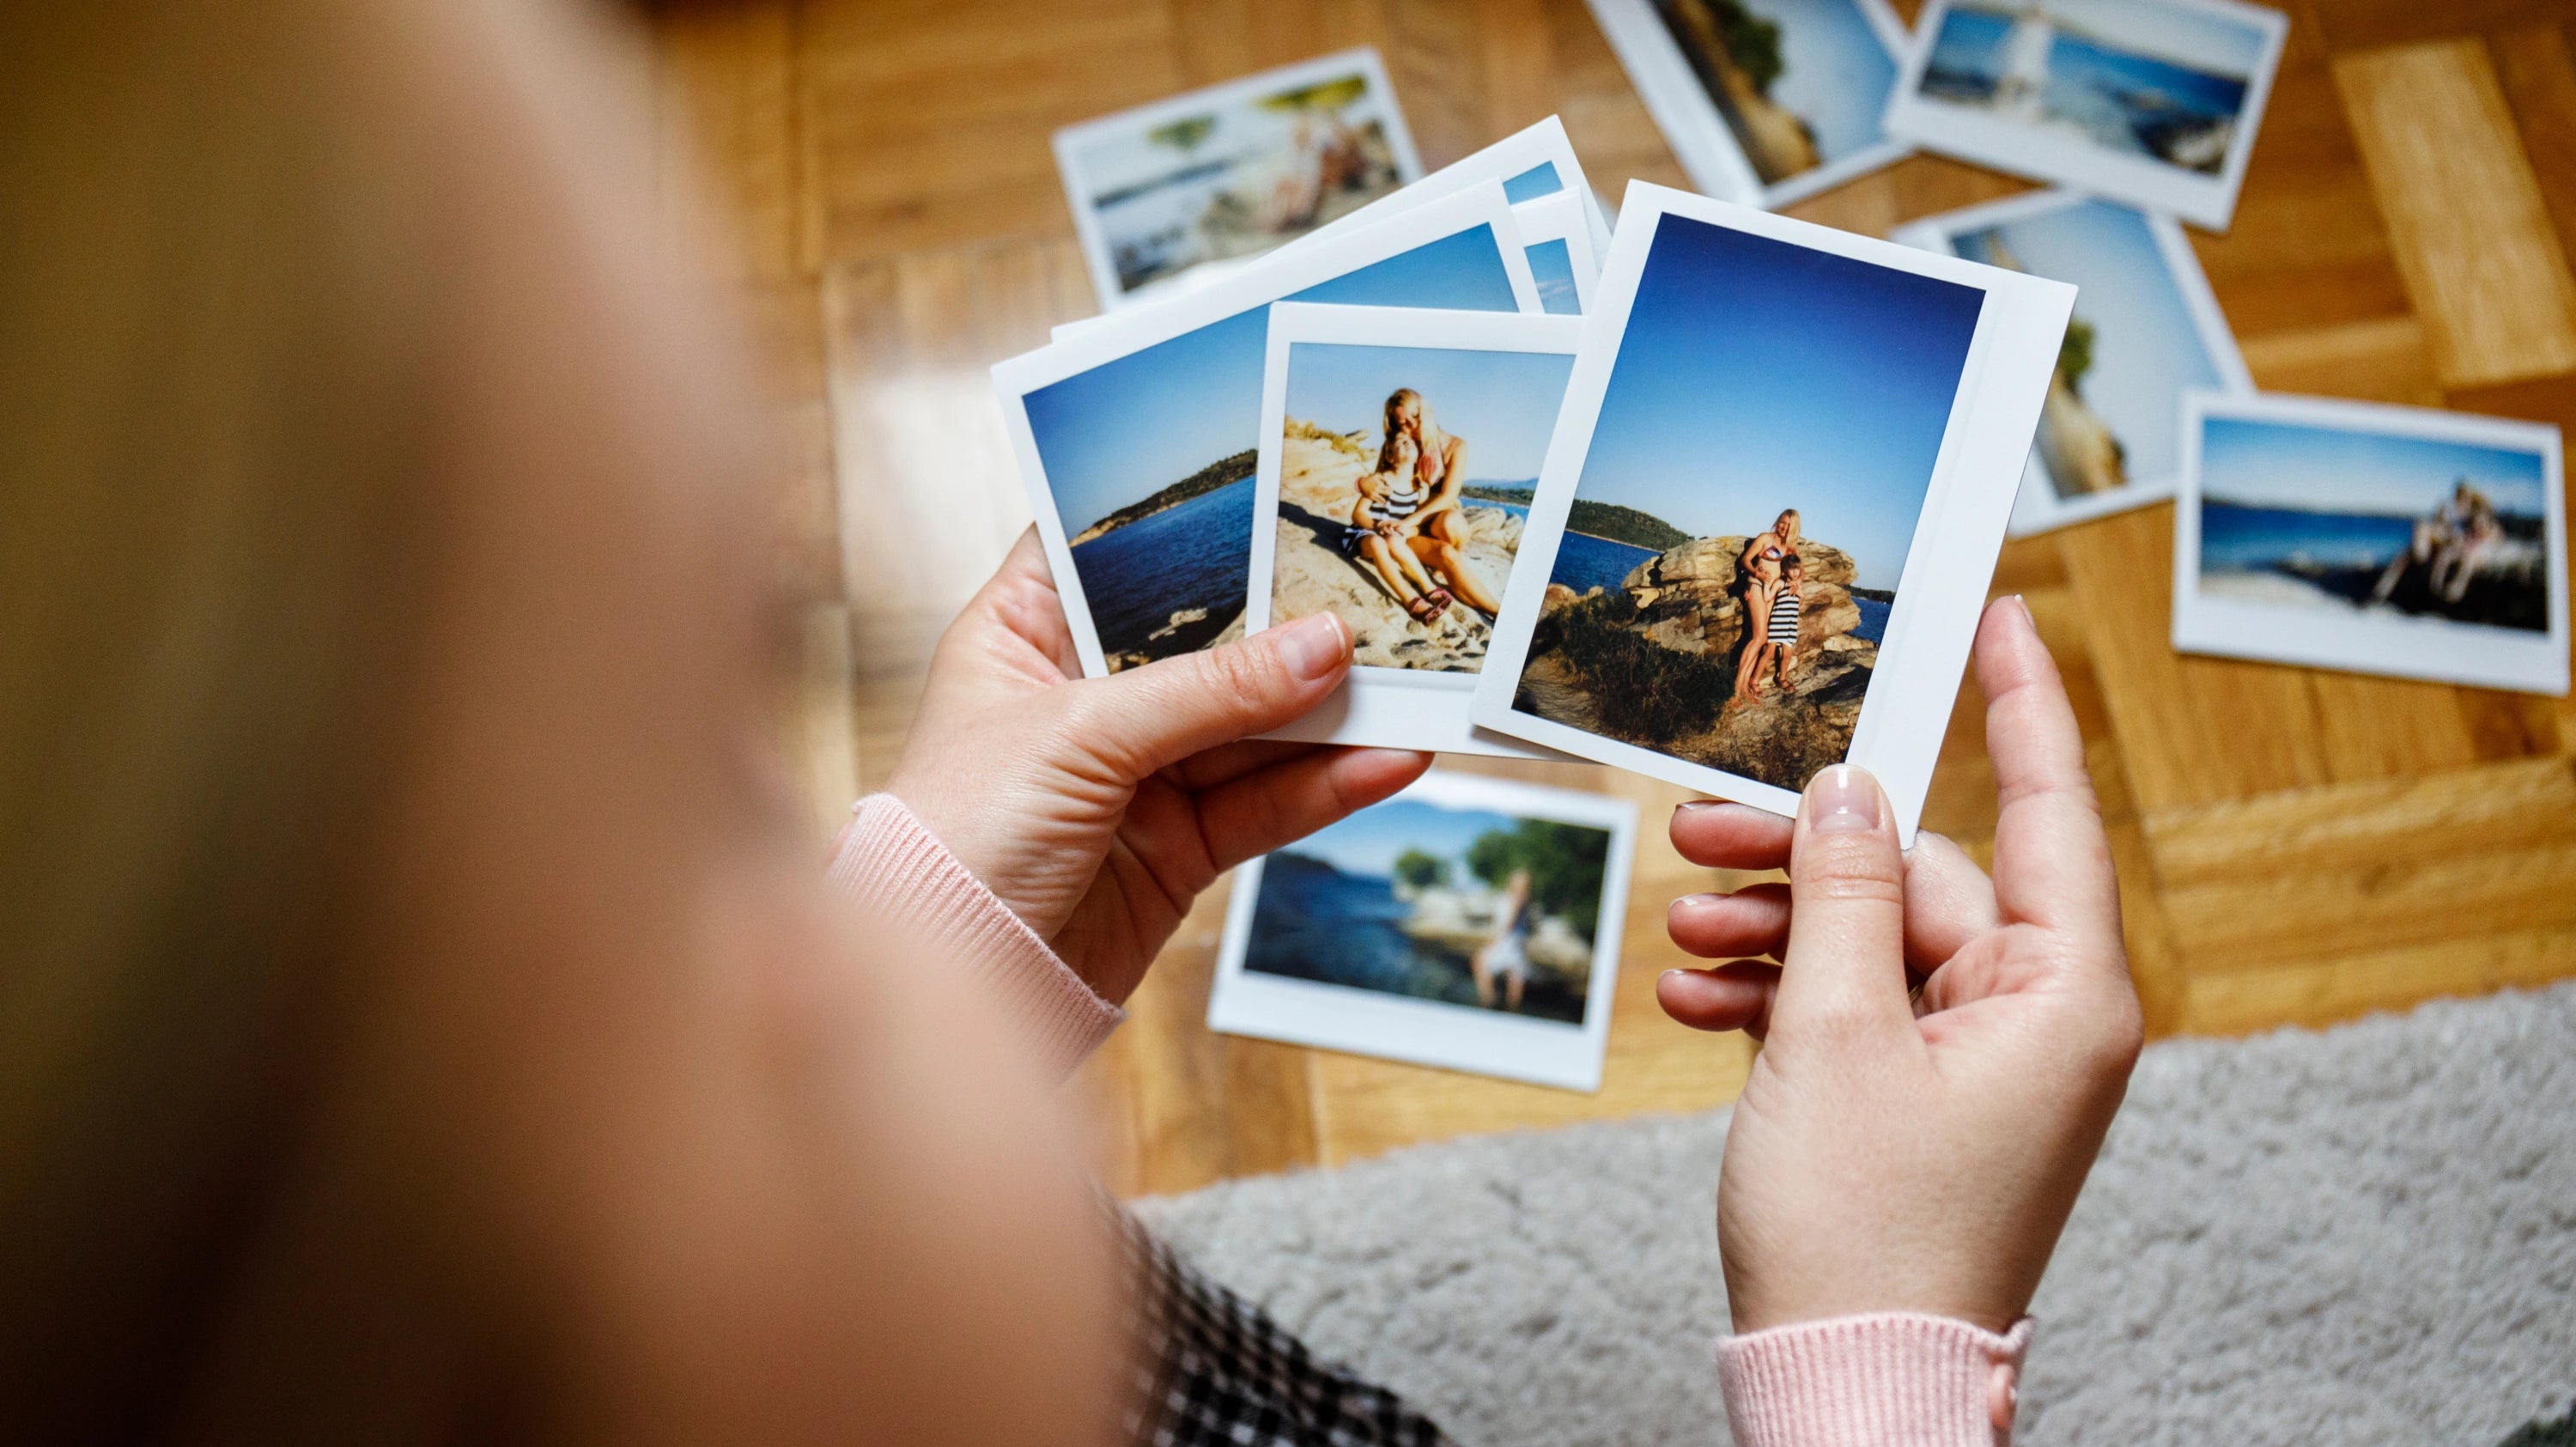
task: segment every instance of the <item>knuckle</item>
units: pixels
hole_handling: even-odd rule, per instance
[[[1792,871],[1793,890],[1800,898],[1903,903],[1903,866],[1901,856],[1874,835],[1811,835],[1804,843]]]
[[[1237,643],[1201,654],[1208,684],[1230,705],[1245,705],[1254,703],[1273,691],[1282,672],[1274,657],[1274,650],[1245,643]]]

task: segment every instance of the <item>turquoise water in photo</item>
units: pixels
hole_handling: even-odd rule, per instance
[[[2401,516],[2337,514],[2243,506],[2205,500],[2201,514],[2201,566],[2204,571],[2260,571],[2294,560],[2331,567],[2381,567],[2411,543],[2413,521]]]

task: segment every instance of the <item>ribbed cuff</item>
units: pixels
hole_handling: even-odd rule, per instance
[[[1879,1313],[1801,1323],[1719,1340],[1716,1361],[1737,1447],[1993,1447],[2008,1440],[2017,1402],[2019,1371],[2033,1327],[2028,1317],[2000,1336],[1961,1320],[1917,1313]]]
[[[1099,997],[1027,925],[960,863],[896,797],[880,792],[856,803],[853,822],[840,835],[828,873],[832,883],[869,911],[919,931],[928,943],[956,957],[992,990],[1036,1045],[1052,1080],[1067,1078],[1125,1017],[1122,1011]]]

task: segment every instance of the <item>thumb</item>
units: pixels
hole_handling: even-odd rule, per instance
[[[1075,685],[1074,740],[1133,783],[1196,753],[1283,726],[1308,712],[1342,682],[1351,662],[1353,639],[1348,626],[1332,614],[1319,614],[1278,626],[1226,646],[1155,661],[1138,669]]]
[[[1883,793],[1870,773],[1850,765],[1836,765],[1820,773],[1807,788],[1793,839],[1790,868],[1792,901],[1791,927],[1771,1023],[1771,1044],[1793,1046],[1809,1036],[1887,1038],[1899,1030],[1910,1039],[1912,1018],[1903,959],[1904,921],[1904,865]]]

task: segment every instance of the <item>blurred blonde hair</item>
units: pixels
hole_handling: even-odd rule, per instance
[[[0,438],[8,491],[0,537],[0,1438],[72,1442],[160,1431],[219,1321],[228,1268],[258,1229],[267,1172],[289,1147],[338,929],[334,900],[382,770],[435,529],[426,393],[437,343],[424,176],[393,105],[367,91],[364,37],[350,13],[309,0],[21,0],[0,11],[0,306]]]

